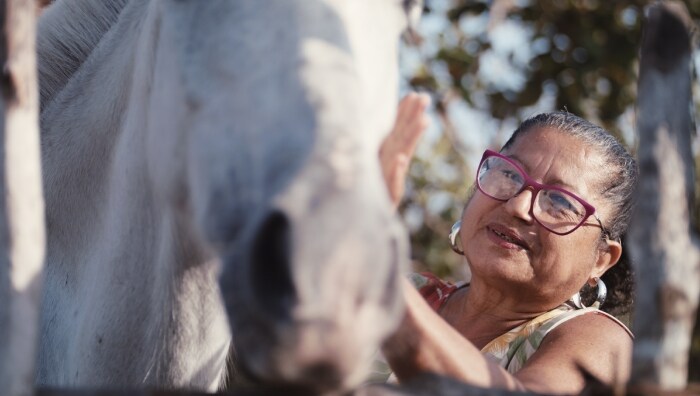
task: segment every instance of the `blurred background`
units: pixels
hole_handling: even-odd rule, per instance
[[[417,37],[402,48],[402,95],[412,90],[426,92],[433,98],[429,112],[433,123],[420,142],[410,168],[405,197],[400,206],[400,212],[411,233],[414,270],[431,272],[453,281],[464,280],[468,275],[464,259],[450,250],[447,236],[454,221],[459,218],[482,153],[487,148],[499,149],[515,128],[525,118],[543,111],[566,110],[605,127],[635,152],[635,104],[638,69],[638,55],[644,9],[652,1],[568,0],[426,0],[427,4]],[[690,370],[690,381],[700,381],[700,328],[696,323]],[[686,5],[696,24],[700,23],[700,0],[685,0]],[[695,114],[699,109],[700,85],[694,76]],[[700,168],[700,145],[695,137],[696,173]],[[696,199],[694,217],[696,229],[700,221],[700,200]],[[696,71],[700,65],[700,51],[695,50],[693,62]],[[696,191],[700,192],[700,185],[696,176]]]

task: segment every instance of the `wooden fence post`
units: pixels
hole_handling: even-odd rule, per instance
[[[700,291],[700,256],[690,220],[690,214],[694,185],[694,169],[691,148],[691,107],[692,103],[690,63],[691,43],[689,32],[691,21],[686,7],[681,2],[663,2],[649,6],[646,11],[646,22],[642,41],[637,106],[637,124],[639,135],[639,149],[640,185],[637,192],[638,202],[631,226],[628,240],[631,256],[635,265],[637,292],[634,326],[635,337],[632,375],[630,386],[660,390],[677,390],[686,388],[690,342]]]
[[[5,395],[30,395],[34,393],[35,362],[38,328],[40,290],[45,249],[44,208],[41,184],[39,132],[38,125],[38,93],[35,45],[35,20],[36,10],[34,0],[1,0],[0,5],[2,28],[2,39],[0,43],[0,54],[3,73],[0,82],[0,282],[0,392]]]

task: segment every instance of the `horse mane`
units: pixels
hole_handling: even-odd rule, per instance
[[[84,1],[56,1],[40,16],[37,31],[38,73],[40,89],[40,99],[41,109],[61,90],[89,56],[97,45],[118,19],[121,12],[128,0],[95,1],[91,0]]]

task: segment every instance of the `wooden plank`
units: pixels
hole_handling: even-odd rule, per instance
[[[691,227],[689,212],[694,185],[693,164],[691,149],[691,107],[690,38],[688,32],[692,22],[684,5],[679,2],[664,2],[648,7],[642,43],[637,108],[637,124],[639,135],[639,149],[640,185],[637,193],[638,202],[630,230],[628,242],[636,273],[637,295],[633,330],[636,335],[634,346],[631,386],[663,390],[680,390],[686,387],[689,349],[700,289],[700,256]]]
[[[40,156],[38,122],[38,95],[35,48],[35,4],[33,0],[3,0],[0,4],[1,21],[3,26],[0,53],[3,71],[0,81],[0,184],[0,387],[3,395],[33,395],[36,346],[37,342],[41,276],[45,247],[43,199],[41,185]]]

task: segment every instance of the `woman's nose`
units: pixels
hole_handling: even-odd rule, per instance
[[[517,194],[504,203],[507,212],[515,217],[519,218],[528,223],[532,222],[533,220],[531,209],[533,196],[534,192],[528,188]]]

